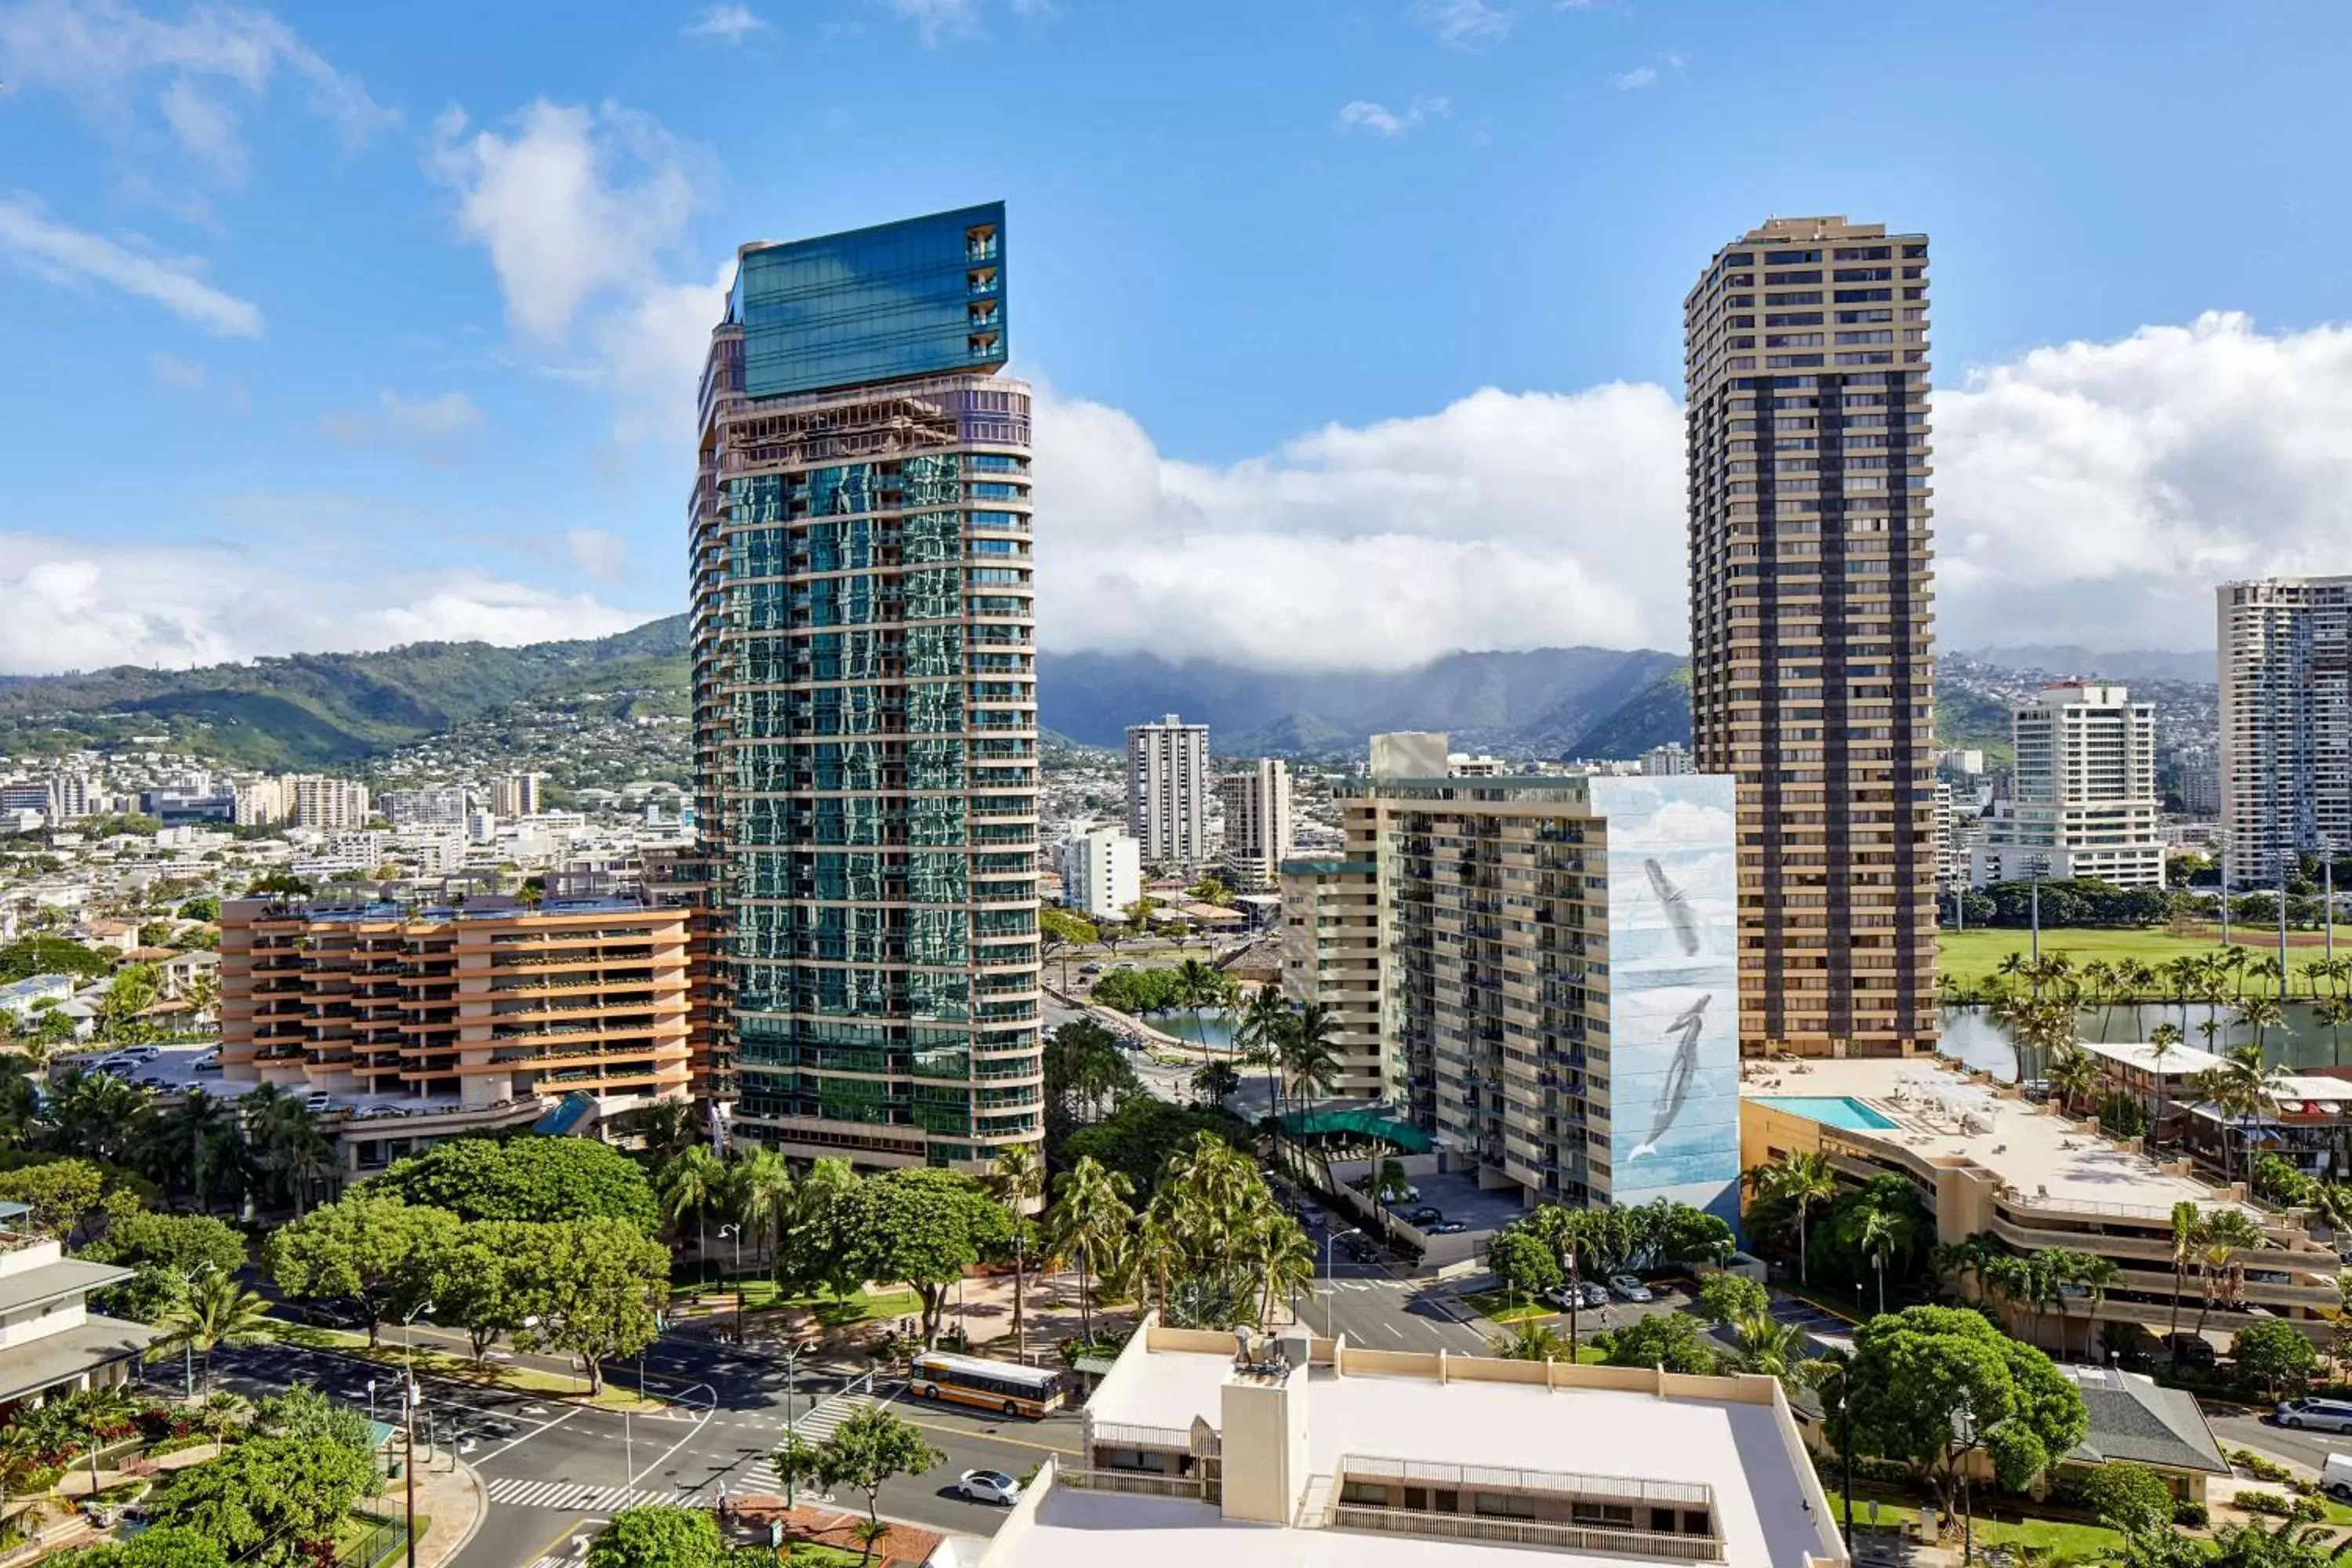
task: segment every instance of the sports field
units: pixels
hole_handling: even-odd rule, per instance
[[[2112,964],[2128,958],[2153,966],[2185,954],[2206,955],[2219,947],[2219,927],[2202,923],[2189,929],[2200,934],[2180,935],[2163,930],[2130,931],[2071,928],[2044,929],[2040,939],[2042,954],[2066,953],[2077,968],[2095,959]],[[2000,928],[1939,932],[1939,970],[1963,987],[1974,989],[2011,952],[2031,953],[2032,938],[2029,931]],[[2326,951],[2323,932],[2314,930],[2289,932],[2288,951],[2296,994],[2308,995],[2311,988],[2301,973],[2303,963],[2322,958]],[[2248,948],[2254,956],[2277,951],[2275,931],[2232,925],[2231,944]],[[2336,927],[2336,950],[2338,957],[2352,957],[2352,925]]]

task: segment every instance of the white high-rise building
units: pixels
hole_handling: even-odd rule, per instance
[[[1159,721],[1128,727],[1127,805],[1129,828],[1146,862],[1190,868],[1207,857],[1208,727],[1204,724],[1185,724],[1173,713]]]
[[[464,826],[468,805],[466,790],[456,785],[386,792],[380,802],[386,817],[395,828]]]
[[[1102,826],[1066,840],[1063,847],[1061,861],[1065,906],[1095,920],[1115,921],[1142,897],[1139,847],[1135,839],[1118,826]]]
[[[1223,862],[1233,886],[1252,889],[1269,887],[1276,879],[1281,861],[1290,856],[1294,844],[1291,775],[1286,763],[1280,759],[1260,759],[1247,771],[1219,778],[1215,790],[1224,813]]]
[[[321,775],[292,775],[285,780],[290,817],[297,826],[330,831],[363,828],[370,816],[370,795],[366,785],[357,781]]]
[[[1678,742],[1670,742],[1643,752],[1640,759],[1642,773],[1645,776],[1677,776],[1696,773],[1696,763],[1689,751]]]
[[[2092,879],[2124,887],[2163,887],[2166,844],[2158,826],[2161,803],[2155,769],[2156,721],[2152,703],[2130,701],[2125,686],[2068,680],[2046,686],[2038,700],[2017,704],[2011,711],[2015,761],[2011,793],[1986,820],[1986,837],[1974,852],[1973,878],[1979,884],[2042,876],[2051,879]]]
[[[2225,584],[2218,589],[2220,709],[2220,786],[2226,882],[2234,888],[2273,885],[2286,858],[2300,851],[2352,848],[2352,576],[2277,578]]]

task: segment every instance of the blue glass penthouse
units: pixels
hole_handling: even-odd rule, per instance
[[[742,247],[727,319],[743,329],[743,392],[752,398],[814,392],[952,372],[992,373],[1006,364],[1004,208],[999,202],[800,241]]]

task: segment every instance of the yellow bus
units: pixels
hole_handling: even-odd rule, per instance
[[[919,1354],[912,1363],[908,1386],[917,1396],[929,1401],[949,1400],[1035,1420],[1062,1405],[1065,1394],[1058,1373],[1015,1363],[936,1352]]]

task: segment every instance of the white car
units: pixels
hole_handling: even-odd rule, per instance
[[[305,1110],[313,1115],[326,1112],[332,1108],[332,1097],[325,1091],[313,1091],[307,1096],[304,1101]]]
[[[1654,1299],[1652,1291],[1637,1278],[1629,1274],[1621,1274],[1610,1278],[1608,1283],[1610,1291],[1624,1302],[1648,1302]]]
[[[963,1471],[957,1485],[958,1493],[972,1500],[1010,1506],[1017,1502],[1021,1492],[1021,1482],[1004,1472],[984,1469]]]
[[[191,1071],[203,1072],[220,1070],[221,1065],[220,1051],[215,1049],[206,1051],[194,1058],[190,1064]]]

